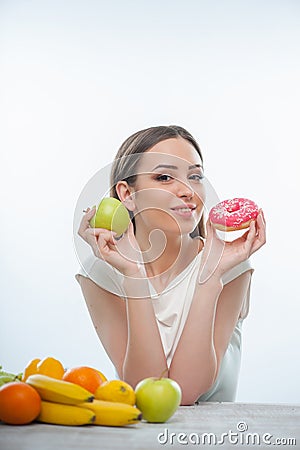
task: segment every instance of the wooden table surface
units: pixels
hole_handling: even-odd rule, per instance
[[[138,424],[125,427],[105,427],[92,425],[79,427],[69,427],[34,423],[26,426],[11,426],[0,424],[0,450],[48,450],[53,449],[78,450],[143,449],[147,450],[162,448],[182,449],[187,448],[215,448],[230,449],[255,448],[259,449],[268,448],[287,448],[300,449],[300,404],[266,404],[232,403],[213,403],[209,402],[189,407],[180,407],[173,417],[167,422],[163,424],[151,424],[143,421]]]

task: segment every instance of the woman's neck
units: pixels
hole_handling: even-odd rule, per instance
[[[202,244],[200,240],[196,239],[193,240],[189,235],[180,236],[172,234],[171,236],[159,230],[154,230],[147,235],[147,236],[140,232],[137,232],[136,236],[139,246],[143,253],[143,258],[146,271],[149,277],[164,277],[168,279],[174,278],[179,273],[186,268],[188,264],[192,261],[202,248]]]

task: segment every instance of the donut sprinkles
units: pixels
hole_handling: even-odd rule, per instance
[[[258,206],[251,200],[243,198],[235,198],[220,202],[211,209],[209,214],[209,218],[213,226],[217,229],[221,231],[232,231],[244,229],[249,227],[251,220],[257,219],[258,213]]]

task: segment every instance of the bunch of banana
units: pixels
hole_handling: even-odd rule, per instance
[[[45,423],[71,426],[91,424],[95,419],[95,413],[92,411],[82,407],[78,406],[83,401],[87,403],[93,400],[93,397],[91,393],[80,386],[75,384],[54,378],[39,374],[32,375],[25,381],[34,388],[39,393],[42,400],[41,405],[41,410],[39,416],[37,417],[37,421]]]
[[[53,378],[43,375],[35,374],[28,377],[26,382],[38,391],[41,397],[42,401],[41,411],[37,419],[41,422],[60,425],[80,425],[91,424],[109,426],[123,426],[138,423],[142,418],[142,413],[134,406],[122,403],[98,400],[94,400],[94,396],[90,392],[78,385],[66,381]]]

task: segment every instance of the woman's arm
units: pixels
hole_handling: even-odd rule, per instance
[[[126,301],[100,288],[89,280],[80,277],[82,289],[91,315],[101,341],[108,354],[118,371],[119,376],[134,386],[142,379],[151,376],[159,376],[168,368],[158,328],[147,281],[144,275],[140,273],[138,262],[140,251],[135,237],[132,222],[121,240],[116,241],[113,233],[107,230],[96,228],[90,228],[89,222],[95,213],[94,209],[87,211],[81,222],[79,229],[79,234],[92,248],[95,256],[109,263],[123,274],[124,278],[123,288],[126,295]]]
[[[223,287],[222,278],[225,273],[240,263],[246,260],[266,242],[266,230],[264,217],[261,210],[256,221],[251,222],[249,229],[239,238],[231,242],[225,242],[219,239],[209,220],[207,224],[207,239],[202,257],[203,262],[199,272],[199,281],[196,285],[189,314],[170,367],[169,376],[179,382],[182,388],[183,394],[182,404],[193,404],[198,397],[209,389],[217,377],[221,361],[225,352],[247,292],[249,288],[250,278],[250,273],[241,275],[239,280],[235,280]]]
[[[119,297],[101,288],[91,280],[83,276],[77,276],[97,334],[104,348],[117,370],[119,376],[134,387],[141,379],[151,376],[159,376],[168,368],[152,304],[151,297],[145,297],[145,288],[141,284],[146,280],[131,280],[127,285],[128,294],[130,294],[133,281],[134,294],[125,301]],[[143,291],[138,299],[138,285]]]
[[[130,288],[127,284],[128,294],[126,305],[128,332],[128,336],[126,352],[124,360],[122,378],[134,387],[141,380],[147,377],[154,376],[159,377],[162,373],[168,371],[166,359],[150,295],[146,297],[141,293],[140,298],[136,298],[138,294],[138,287],[141,282],[147,284],[146,288],[148,291],[148,284],[146,279],[141,279],[134,285],[134,280],[128,280],[128,284],[133,284]],[[135,296],[130,295],[131,289],[134,288]]]
[[[245,272],[224,286],[218,301],[214,329],[214,344],[217,360],[217,368],[215,378],[218,376],[221,363],[230,341],[233,332],[241,313],[245,301],[249,292],[251,280],[252,269],[250,269]]]
[[[128,327],[128,341],[123,373],[124,378],[134,386],[140,379],[149,376],[159,376],[165,368],[168,376],[178,381],[182,388],[183,394],[183,404],[193,404],[196,399],[210,388],[217,376],[222,359],[227,347],[249,286],[249,275],[240,276],[239,280],[223,287],[222,276],[229,270],[245,260],[265,242],[265,228],[262,213],[258,218],[256,227],[255,222],[251,223],[249,231],[235,241],[225,243],[219,239],[213,227],[208,223],[207,245],[203,259],[203,264],[199,272],[199,281],[196,285],[189,313],[169,370],[167,364],[150,296],[147,296],[148,282],[144,279],[138,280],[128,279],[127,319]],[[139,297],[139,291],[141,299],[135,299],[130,295],[130,291]]]
[[[242,307],[243,301],[248,291],[250,279],[250,272],[248,271],[223,287],[220,278],[211,278],[204,283],[196,286],[192,303],[183,331],[170,366],[169,377],[176,380],[180,384],[183,393],[182,404],[187,405],[193,404],[201,394],[205,393],[213,384],[219,372],[221,362],[228,345]]]

